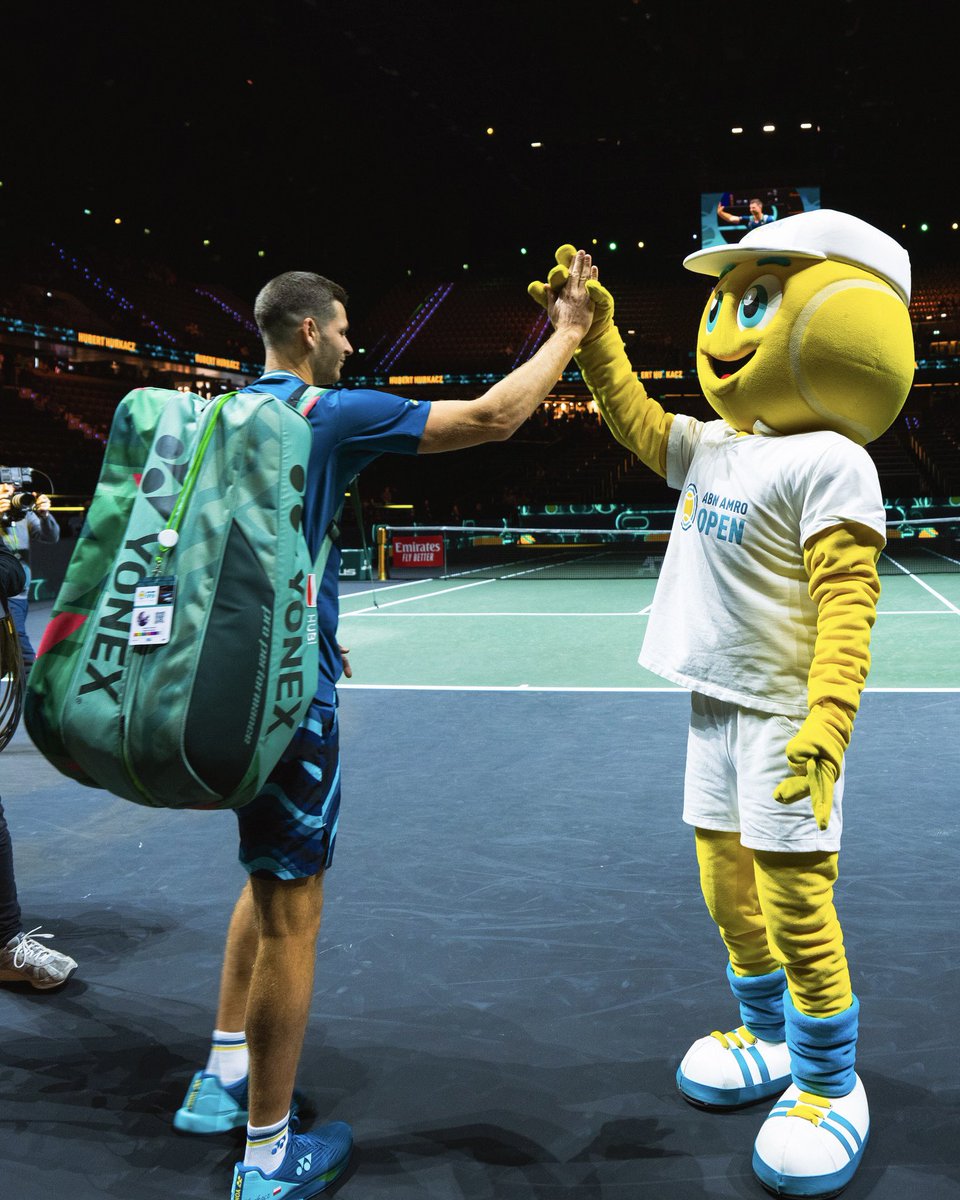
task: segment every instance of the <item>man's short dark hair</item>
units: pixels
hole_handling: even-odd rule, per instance
[[[264,344],[275,347],[287,345],[306,317],[311,316],[320,324],[326,324],[334,315],[334,302],[339,301],[346,307],[348,295],[342,286],[318,274],[308,272],[292,271],[280,275],[269,281],[258,293],[254,307],[254,316]]]

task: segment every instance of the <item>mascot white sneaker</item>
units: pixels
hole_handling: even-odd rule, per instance
[[[866,1095],[860,1077],[856,1077],[854,1091],[832,1101],[803,1091],[792,1084],[770,1112],[756,1139],[752,1163],[755,1174],[769,1191],[778,1196],[830,1197],[838,1195],[850,1181],[859,1165],[869,1133],[869,1115]]]
[[[876,468],[863,447],[890,427],[908,395],[914,373],[909,256],[894,239],[853,215],[819,209],[761,225],[736,244],[694,252],[683,265],[716,280],[705,306],[697,339],[697,378],[719,420],[704,422],[665,411],[639,383],[613,320],[614,302],[592,266],[593,324],[575,358],[613,436],[681,493],[640,656],[641,665],[692,693],[682,819],[694,828],[702,894],[728,952],[727,979],[741,1013],[738,1027],[697,1040],[679,1063],[677,1086],[690,1103],[721,1110],[780,1096],[759,1131],[752,1161],[757,1177],[773,1194],[790,1197],[828,1197],[842,1191],[859,1166],[869,1134],[868,1101],[854,1068],[859,1015],[833,899],[843,819],[844,759],[870,664],[869,644],[879,590],[876,562],[885,541],[885,515]],[[565,245],[546,283],[531,283],[529,293],[546,307],[548,288],[561,288],[576,250]]]
[[[724,1034],[717,1031],[694,1042],[682,1060],[677,1072],[677,1085],[684,1097],[694,1105],[718,1109],[739,1107],[759,1102],[780,1094],[791,1081],[790,1056],[786,1043],[783,1002],[786,980],[783,970],[755,976],[738,977],[728,965],[727,976],[734,995],[739,1001],[742,1024],[737,1030]]]

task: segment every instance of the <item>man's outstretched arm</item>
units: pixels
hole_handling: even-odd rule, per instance
[[[581,250],[571,264],[569,278],[562,291],[552,299],[553,334],[532,357],[478,398],[471,401],[436,401],[432,405],[419,446],[419,453],[434,453],[465,448],[488,442],[508,439],[527,420],[555,386],[592,322],[593,305],[584,286],[591,277],[591,258]]]

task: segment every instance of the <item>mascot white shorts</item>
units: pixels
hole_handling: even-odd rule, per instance
[[[750,849],[787,853],[815,851],[837,853],[841,845],[844,772],[835,784],[832,813],[827,831],[818,830],[809,797],[786,806],[773,799],[774,788],[791,773],[784,749],[803,723],[800,718],[756,711],[693,692],[686,761],[683,820],[690,825],[709,830],[741,833],[741,844]]]

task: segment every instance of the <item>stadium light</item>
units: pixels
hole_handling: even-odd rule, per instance
[[[738,135],[744,133],[743,127],[731,127],[731,134]]]
[[[769,124],[771,125],[764,125],[762,128],[763,132],[770,133],[774,132],[776,128],[775,125]]]
[[[608,249],[611,251],[616,251],[618,247],[617,243],[614,241],[608,242]]]
[[[486,132],[487,136],[491,136],[493,135],[495,131],[493,127],[487,127]]]

